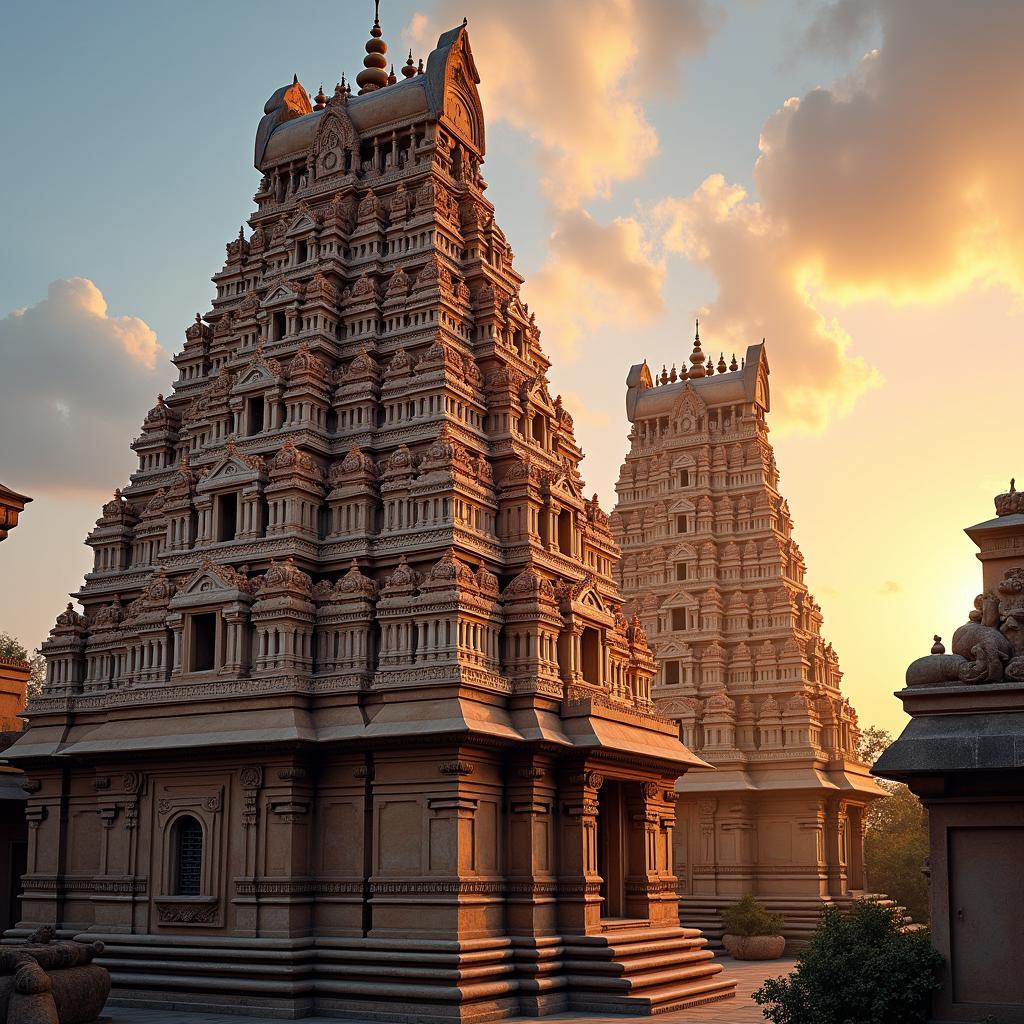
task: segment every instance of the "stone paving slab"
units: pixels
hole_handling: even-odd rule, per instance
[[[507,1018],[499,1024],[536,1024],[540,1022],[585,1021],[589,1024],[621,1024],[625,1021],[648,1019],[663,1024],[763,1024],[764,1019],[760,1009],[751,999],[751,993],[767,978],[789,973],[795,961],[789,957],[767,962],[737,962],[728,957],[718,957],[726,972],[738,981],[735,998],[718,1003],[692,1009],[660,1014],[653,1018],[639,1018],[614,1015],[576,1013],[558,1014],[543,1018],[527,1017]],[[228,1015],[199,1012],[121,1007],[111,1007],[106,1012],[114,1024],[281,1024],[282,1018]],[[289,1024],[365,1024],[351,1018],[343,1020],[324,1017],[308,1017],[298,1021],[292,1020]]]

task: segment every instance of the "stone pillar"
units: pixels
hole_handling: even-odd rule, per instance
[[[512,768],[507,785],[509,813],[509,839],[507,873],[508,883],[506,906],[509,933],[515,935],[546,935],[555,933],[557,926],[556,906],[558,885],[553,857],[555,849],[554,818],[556,787],[550,773],[550,763],[538,759],[525,761]]]
[[[842,801],[831,799],[827,802],[824,833],[826,867],[828,878],[829,895],[834,898],[841,898],[848,894],[845,846],[845,831],[846,825],[845,806]]]
[[[660,804],[660,786],[655,782],[626,784],[627,870],[625,881],[625,917],[652,920],[658,918],[657,905],[660,901],[660,877],[658,859],[661,817],[658,808]]]
[[[559,929],[566,934],[585,934],[599,931],[601,915],[600,877],[597,870],[597,834],[598,792],[604,781],[603,775],[589,769],[574,769],[563,775],[558,788],[563,810],[559,848],[559,902],[558,915]]]

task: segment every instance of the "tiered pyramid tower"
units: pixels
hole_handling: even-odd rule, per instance
[[[718,770],[689,774],[681,788],[675,841],[683,920],[720,936],[719,910],[747,891],[786,915],[786,936],[800,941],[811,931],[823,904],[847,901],[864,890],[863,839],[865,805],[881,792],[857,757],[857,716],[841,693],[838,657],[821,636],[822,612],[804,584],[805,563],[792,535],[792,523],[768,435],[769,369],[763,344],[750,346],[742,363],[706,360],[698,330],[687,369],[652,376],[646,363],[632,367],[627,382],[627,413],[631,422],[630,447],[617,484],[618,503],[611,522],[622,551],[620,588],[649,636],[659,667],[652,693],[659,711],[678,721],[682,740]]]
[[[423,69],[407,62],[401,82],[384,72],[386,47],[375,23],[355,96],[343,83],[313,104],[297,80],[270,97],[257,133],[255,162],[262,175],[250,228],[228,243],[212,309],[188,327],[172,396],[158,399],[133,444],[140,468],[108,504],[89,538],[96,565],[45,643],[50,678],[14,755],[29,774],[30,845],[23,928],[47,923],[104,939],[120,1001],[390,1017],[480,1019],[581,1007],[642,1013],[725,998],[734,992],[697,930],[679,928],[672,851],[675,779],[700,765],[649,701],[653,663],[642,628],[624,618],[612,571],[618,553],[604,512],[584,495],[571,416],[547,390],[547,362],[480,173],[485,138],[477,72],[464,25],[442,36]]]

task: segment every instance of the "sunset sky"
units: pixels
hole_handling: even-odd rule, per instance
[[[964,620],[981,578],[963,527],[993,516],[992,497],[1023,471],[1011,430],[1024,292],[1024,2],[761,0],[596,0],[568,3],[534,0],[383,0],[382,25],[397,67],[410,49],[424,59],[440,32],[468,17],[487,121],[486,179],[552,360],[552,390],[563,394],[587,457],[582,471],[607,510],[626,445],[625,378],[631,362],[680,363],[689,355],[696,315],[707,351],[729,357],[765,336],[772,373],[771,435],[809,575],[863,724],[900,728],[899,689],[907,663]],[[137,464],[129,445],[158,391],[168,391],[185,326],[208,307],[224,247],[253,209],[252,142],[265,100],[295,72],[310,92],[358,71],[372,13],[371,2],[324,3],[301,8],[276,2],[58,3],[10,6],[0,38],[0,77],[6,98],[0,181],[5,217],[0,252],[0,482],[35,498],[0,551],[0,628],[37,647],[92,560],[83,540],[104,501]]]

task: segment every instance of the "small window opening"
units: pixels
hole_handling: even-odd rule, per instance
[[[580,640],[583,679],[587,682],[598,685],[602,683],[601,664],[601,647],[599,631],[592,627],[585,627]]]
[[[217,619],[216,613],[205,613],[192,616],[191,657],[190,669],[195,672],[212,670],[215,666]]]
[[[677,515],[676,520],[676,527],[677,533],[686,533],[688,528],[687,523],[687,517],[684,515]]]
[[[673,609],[671,613],[672,630],[686,630],[687,626],[686,618],[687,614],[686,609]]]
[[[572,555],[572,517],[571,513],[568,509],[564,509],[559,512],[557,522],[557,533],[558,547],[560,552],[567,555]]]
[[[217,518],[218,530],[217,539],[221,542],[235,540],[237,528],[238,498],[237,493],[233,492],[228,494],[219,495],[217,499]]]
[[[286,314],[283,312],[277,312],[273,314],[273,340],[276,341],[283,339],[285,337],[287,329]]]
[[[250,436],[262,432],[264,428],[264,412],[265,404],[263,396],[250,397],[248,401],[247,418],[248,433]]]
[[[174,827],[174,895],[185,896],[197,896],[201,895],[203,852],[203,831],[200,823],[194,816],[189,815],[181,817]]]
[[[676,578],[677,581],[685,581],[687,578],[687,563],[678,563],[675,568]]]

